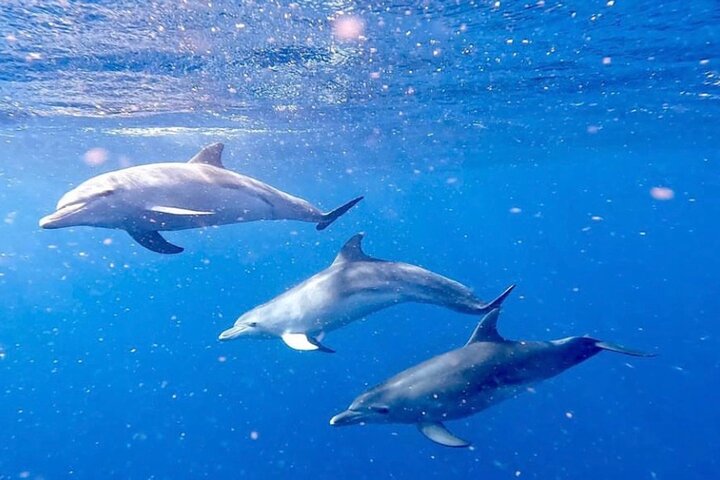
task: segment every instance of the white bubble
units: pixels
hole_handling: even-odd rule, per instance
[[[83,154],[83,160],[87,165],[92,166],[97,166],[102,164],[106,162],[108,158],[108,152],[105,148],[96,147],[90,149]]]
[[[344,41],[354,41],[362,39],[365,25],[362,19],[356,16],[342,15],[333,22],[333,35],[337,40]]]

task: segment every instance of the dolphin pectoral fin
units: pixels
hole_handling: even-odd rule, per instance
[[[490,302],[482,306],[481,313],[491,312],[492,310],[500,308],[504,301],[514,289],[517,286],[514,284],[512,284],[501,293],[500,295]]]
[[[441,445],[449,447],[469,447],[471,443],[455,436],[440,422],[424,422],[417,425],[420,432],[426,436],[430,440]]]
[[[152,206],[149,210],[156,213],[160,213],[169,215],[182,216],[197,216],[212,215],[215,213],[211,211],[200,211],[182,208],[167,206]]]
[[[316,350],[328,353],[333,353],[335,351],[321,344],[319,340],[303,333],[284,333],[281,337],[285,344],[292,349],[302,351],[312,351]]]
[[[137,243],[146,248],[157,253],[168,254],[177,254],[183,252],[183,248],[172,244],[166,240],[156,231],[132,231],[128,230],[128,233]]]
[[[364,198],[363,196],[360,196],[335,209],[330,212],[323,214],[320,222],[316,226],[316,230],[323,230],[330,225],[354,206]]]
[[[632,356],[641,357],[653,357],[657,354],[643,352],[626,348],[622,346],[600,341],[595,344],[600,349],[614,352]]]

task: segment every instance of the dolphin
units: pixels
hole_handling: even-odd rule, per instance
[[[528,386],[557,375],[604,350],[635,356],[655,356],[587,337],[572,337],[549,341],[512,341],[502,338],[496,329],[499,310],[494,309],[483,318],[463,347],[437,356],[404,371],[358,396],[346,411],[332,417],[330,424],[336,426],[371,423],[392,423],[415,424],[426,437],[441,445],[451,447],[468,447],[470,443],[454,435],[443,425],[444,421],[462,418],[472,415],[526,390]]]
[[[117,170],[91,178],[63,195],[57,205],[55,212],[42,218],[38,223],[41,228],[52,229],[76,226],[90,226],[126,230],[137,243],[152,251],[165,254],[179,254],[184,249],[165,240],[158,232],[263,220],[293,220],[316,223],[318,231],[325,229],[362,199],[358,197],[330,212],[324,213],[305,200],[288,194],[260,181],[226,169],[221,160],[224,144],[216,143],[204,148],[186,163],[155,163]]]
[[[220,333],[219,340],[228,340],[240,337],[280,338],[290,347],[297,350],[317,350],[327,352],[334,351],[321,343],[324,334],[384,308],[404,302],[414,302],[440,305],[462,313],[482,314],[500,306],[515,286],[510,286],[492,302],[484,303],[475,296],[469,288],[448,278],[411,264],[381,260],[368,256],[363,252],[361,244],[364,234],[360,233],[350,238],[339,252],[331,266],[268,302],[249,311],[238,318],[233,327]]]

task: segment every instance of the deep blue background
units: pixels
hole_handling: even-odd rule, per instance
[[[708,479],[716,477],[720,447],[718,286],[717,221],[720,215],[718,13],[714,2],[619,2],[494,6],[492,1],[469,4],[342,6],[327,3],[242,7],[228,3],[180,8],[171,1],[145,6],[131,2],[6,3],[1,13],[0,97],[0,478],[361,478]],[[660,354],[651,360],[604,354],[488,412],[448,425],[456,434],[474,441],[473,450],[448,450],[428,442],[410,426],[329,427],[328,420],[366,388],[411,365],[464,343],[478,319],[427,306],[403,304],[327,336],[336,355],[293,352],[278,341],[216,341],[237,316],[328,265],[347,237],[365,230],[368,254],[419,264],[472,286],[481,298],[492,298],[510,283],[518,284],[501,317],[501,331],[510,338],[546,339],[585,334]],[[360,193],[367,199],[324,233],[300,222],[259,223],[166,234],[187,250],[180,256],[161,256],[140,248],[123,232],[83,228],[41,232],[36,223],[66,190],[93,175],[131,164],[190,159],[202,145],[223,140],[227,167],[258,178],[329,209]],[[333,41],[328,18],[341,9],[364,20],[367,40],[348,44]],[[98,146],[110,152],[104,165],[86,166],[82,155]],[[673,189],[675,198],[659,202],[649,194],[656,185]]]

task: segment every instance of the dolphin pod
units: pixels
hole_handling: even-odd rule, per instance
[[[500,336],[497,330],[498,309],[494,309],[482,319],[464,346],[425,361],[400,373],[357,397],[348,409],[330,419],[330,425],[341,426],[363,423],[392,423],[415,424],[426,437],[441,445],[451,447],[468,447],[470,443],[452,434],[444,425],[444,421],[467,417],[517,395],[531,385],[555,376],[605,350],[635,356],[653,356],[587,337],[572,337],[549,341],[509,341]]]
[[[373,258],[362,250],[362,232],[347,241],[330,266],[282,294],[240,316],[233,326],[220,334],[220,341],[241,338],[280,338],[292,349],[332,352],[322,341],[325,334],[392,305],[409,302],[438,305],[460,313],[484,316],[464,346],[427,360],[396,375],[357,397],[347,409],[331,418],[330,424],[336,426],[371,423],[415,424],[424,435],[435,443],[449,447],[467,447],[470,443],[451,433],[442,422],[470,416],[518,394],[531,385],[557,375],[604,350],[635,356],[653,356],[587,337],[573,337],[549,341],[513,341],[504,339],[497,331],[499,308],[515,286],[511,285],[491,302],[482,302],[467,286],[415,265]],[[313,223],[322,231],[364,198],[358,197],[325,214],[306,200],[288,194],[260,181],[226,169],[221,160],[224,144],[216,143],[204,148],[187,163],[155,163],[117,170],[91,178],[63,195],[54,212],[39,220],[39,226],[46,229],[86,226],[126,230],[140,246],[159,253],[176,254],[184,250],[164,239],[159,232],[264,220],[293,220]]]
[[[204,148],[186,163],[156,163],[132,167],[110,172],[91,178],[68,192],[59,200],[55,212],[42,218],[38,225],[46,230],[75,226],[90,226],[126,230],[137,243],[152,251],[165,254],[178,254],[184,249],[165,240],[158,232],[264,220],[293,220],[316,223],[318,231],[325,229],[362,199],[358,197],[330,212],[324,213],[305,200],[281,191],[260,181],[226,169],[221,160],[224,144],[216,143]]]

